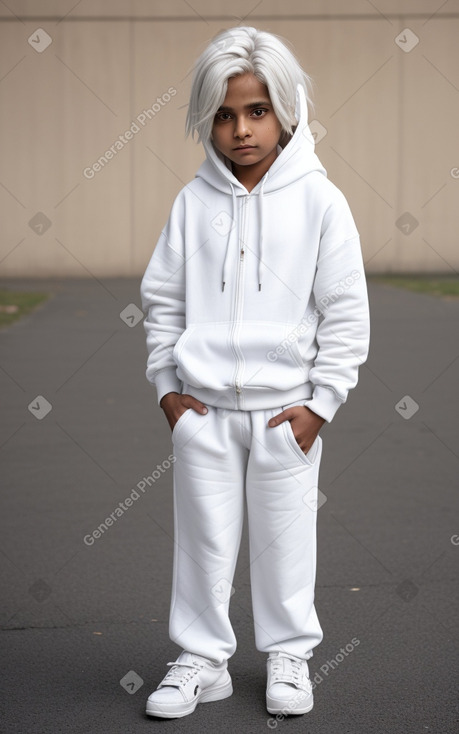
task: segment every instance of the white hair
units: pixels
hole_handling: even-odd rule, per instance
[[[227,90],[228,79],[246,73],[253,73],[259,81],[267,86],[274,112],[280,123],[284,133],[290,136],[297,121],[295,116],[296,89],[298,84],[302,85],[309,104],[311,102],[310,93],[311,81],[283,40],[273,34],[250,27],[235,27],[219,33],[196,61],[186,121],[186,135],[198,133],[198,142],[210,140],[215,115],[225,98]]]

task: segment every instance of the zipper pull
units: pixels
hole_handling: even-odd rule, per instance
[[[245,253],[244,249],[241,249],[240,252],[240,259],[242,260],[244,259],[244,255]]]

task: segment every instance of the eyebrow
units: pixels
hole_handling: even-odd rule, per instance
[[[272,107],[271,102],[267,100],[263,100],[265,101],[258,101],[249,103],[245,105],[244,104],[244,109],[252,109],[265,106],[269,106]],[[217,111],[232,112],[233,108],[226,106],[221,106]]]

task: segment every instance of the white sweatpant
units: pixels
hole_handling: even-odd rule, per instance
[[[314,605],[316,546],[317,486],[322,443],[319,436],[306,456],[298,446],[289,421],[272,428],[267,426],[268,420],[283,410],[233,411],[208,406],[208,413],[202,416],[190,408],[179,418],[172,435],[176,460],[174,467],[174,516],[175,534],[173,582],[169,629],[171,639],[184,649],[220,663],[229,658],[236,650],[236,640],[228,615],[233,578],[241,537],[245,496],[247,503],[250,549],[250,571],[256,647],[265,653],[281,651],[306,659],[310,658],[323,636]]]

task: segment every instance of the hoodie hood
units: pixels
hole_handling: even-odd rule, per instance
[[[258,290],[261,290],[263,277],[263,241],[264,219],[263,214],[264,196],[291,184],[315,170],[326,176],[326,172],[315,152],[315,142],[308,123],[308,114],[307,103],[303,86],[297,85],[295,114],[297,125],[293,135],[284,148],[278,145],[278,155],[267,172],[250,193],[251,196],[258,195],[260,223],[259,247]],[[214,188],[232,197],[232,219],[235,220],[237,197],[249,195],[246,189],[233,174],[230,160],[214,147],[212,140],[203,143],[206,154],[206,159],[196,173],[196,178],[201,178]],[[228,234],[225,257],[222,270],[222,290],[224,290],[228,275],[228,263],[231,250],[231,236],[237,236],[237,228],[232,228]]]
[[[257,193],[262,186],[264,193],[269,193],[288,185],[312,171],[318,171],[327,176],[326,172],[315,152],[315,142],[308,123],[308,110],[304,91],[301,85],[297,85],[295,115],[298,122],[293,136],[284,148],[278,147],[279,155],[261,181],[254,188],[251,193]],[[231,186],[235,189],[236,195],[247,195],[247,191],[234,175],[231,168],[231,162],[214,147],[210,140],[203,143],[206,154],[206,159],[195,175],[202,178],[219,191],[231,194]]]

